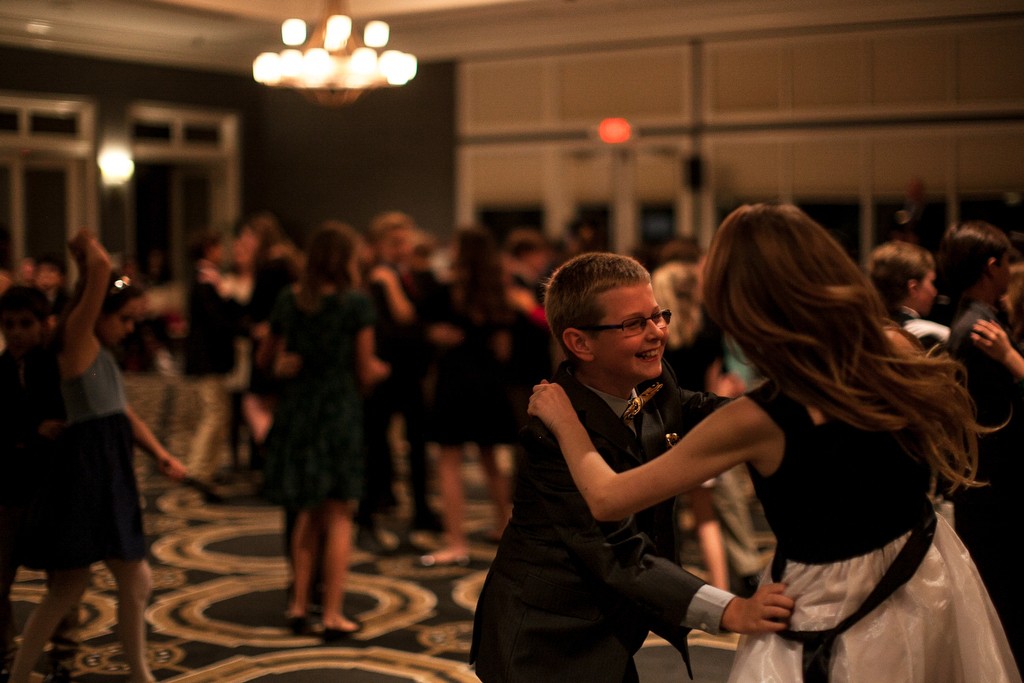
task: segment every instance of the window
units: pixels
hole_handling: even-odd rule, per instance
[[[859,261],[860,255],[860,208],[859,203],[821,203],[796,201],[797,205],[813,219],[829,231],[832,236],[837,239],[855,261]]]
[[[947,224],[947,207],[945,202],[927,202],[915,209],[903,201],[879,200],[875,205],[875,223],[874,240],[877,245],[897,238],[910,239],[933,252],[937,250]]]
[[[671,205],[646,205],[641,207],[640,229],[641,235],[641,241],[645,244],[661,244],[670,240],[676,236],[675,208]]]
[[[538,207],[493,207],[479,209],[478,219],[481,224],[490,230],[499,246],[511,231],[523,227],[541,229],[543,225],[543,211]]]

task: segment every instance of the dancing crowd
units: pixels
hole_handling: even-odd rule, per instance
[[[129,406],[122,375],[123,345],[144,315],[145,290],[120,271],[94,232],[83,229],[67,245],[78,275],[73,294],[64,292],[64,259],[47,255],[0,295],[2,425],[0,429],[0,682],[28,683],[48,642],[47,682],[69,681],[79,606],[93,563],[104,562],[117,582],[119,633],[132,682],[155,681],[146,661],[145,610],[152,588],[133,458],[136,446],[152,456],[158,472],[200,490],[209,505],[222,500],[232,438],[242,424],[263,497],[285,511],[284,545],[292,575],[282,626],[334,643],[360,630],[359,616],[344,609],[352,546],[387,552],[381,525],[403,507],[407,529],[441,534],[439,546],[417,557],[423,567],[470,564],[463,460],[471,453],[480,464],[493,515],[483,539],[499,548],[479,598],[470,657],[482,681],[638,680],[633,657],[650,630],[669,640],[689,665],[688,630],[743,633],[730,681],[1017,681],[1024,644],[1024,602],[1009,559],[1024,427],[1024,262],[1002,229],[977,220],[951,226],[935,254],[908,240],[881,244],[861,269],[825,229],[793,205],[739,207],[723,221],[706,253],[690,240],[673,240],[639,259],[588,247],[584,236],[561,249],[533,227],[512,230],[500,245],[485,226],[461,227],[444,246],[403,212],[381,212],[362,233],[334,219],[314,228],[300,249],[267,211],[243,219],[230,240],[216,231],[193,235],[181,367],[198,397],[197,423],[180,461]],[[19,565],[47,571],[47,594],[19,630],[9,596]],[[691,507],[705,573],[699,578],[680,566],[678,501]],[[751,482],[778,545],[770,562],[760,554],[746,491]],[[948,303],[943,320],[934,305],[940,293]]]

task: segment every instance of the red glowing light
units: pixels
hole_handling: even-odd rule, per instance
[[[606,118],[600,122],[598,129],[599,138],[604,142],[610,144],[620,144],[629,141],[632,135],[632,131],[630,123],[625,118]]]

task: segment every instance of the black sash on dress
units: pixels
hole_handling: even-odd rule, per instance
[[[912,577],[923,560],[932,543],[936,527],[936,519],[933,507],[928,502],[921,520],[914,526],[906,542],[876,586],[857,610],[833,628],[819,631],[795,631],[787,629],[777,635],[803,644],[803,683],[828,683],[833,645],[837,637],[871,612]],[[774,582],[780,582],[786,563],[785,554],[778,549],[772,564],[772,577]]]

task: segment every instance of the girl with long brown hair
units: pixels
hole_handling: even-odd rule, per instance
[[[297,634],[307,633],[316,561],[322,560],[323,596],[323,639],[332,642],[358,631],[361,624],[342,610],[351,548],[353,516],[363,490],[362,393],[386,376],[389,369],[374,353],[374,312],[370,301],[356,286],[355,255],[357,236],[347,225],[332,223],[322,227],[310,238],[307,263],[297,285],[280,293],[270,316],[270,369],[283,385],[267,441],[265,493],[271,501],[282,504],[295,520],[289,543],[294,583],[286,613],[290,628]]]
[[[778,544],[770,572],[761,581],[782,582],[796,601],[789,630],[744,638],[734,665],[731,681],[1020,681],[1008,644],[977,571],[953,530],[933,513],[928,493],[935,476],[953,488],[975,486],[979,425],[958,364],[946,357],[930,358],[885,323],[885,310],[865,275],[823,228],[794,206],[756,205],[739,207],[726,218],[712,241],[705,271],[705,300],[709,313],[768,380],[707,418],[664,456],[616,476],[594,450],[563,393],[556,385],[538,385],[530,406],[557,436],[578,487],[597,519],[617,519],[690,488],[736,464],[746,463]]]
[[[427,438],[439,444],[438,481],[442,496],[445,547],[420,559],[424,566],[469,564],[468,540],[465,528],[465,496],[462,479],[462,463],[465,443],[476,444],[494,511],[494,527],[490,538],[496,542],[511,515],[511,493],[508,481],[498,464],[495,446],[514,442],[515,420],[506,390],[507,363],[511,355],[511,335],[512,313],[506,302],[503,275],[498,251],[489,232],[478,227],[460,229],[456,235],[450,286],[439,293],[427,314],[433,319],[427,335],[441,349]]]

